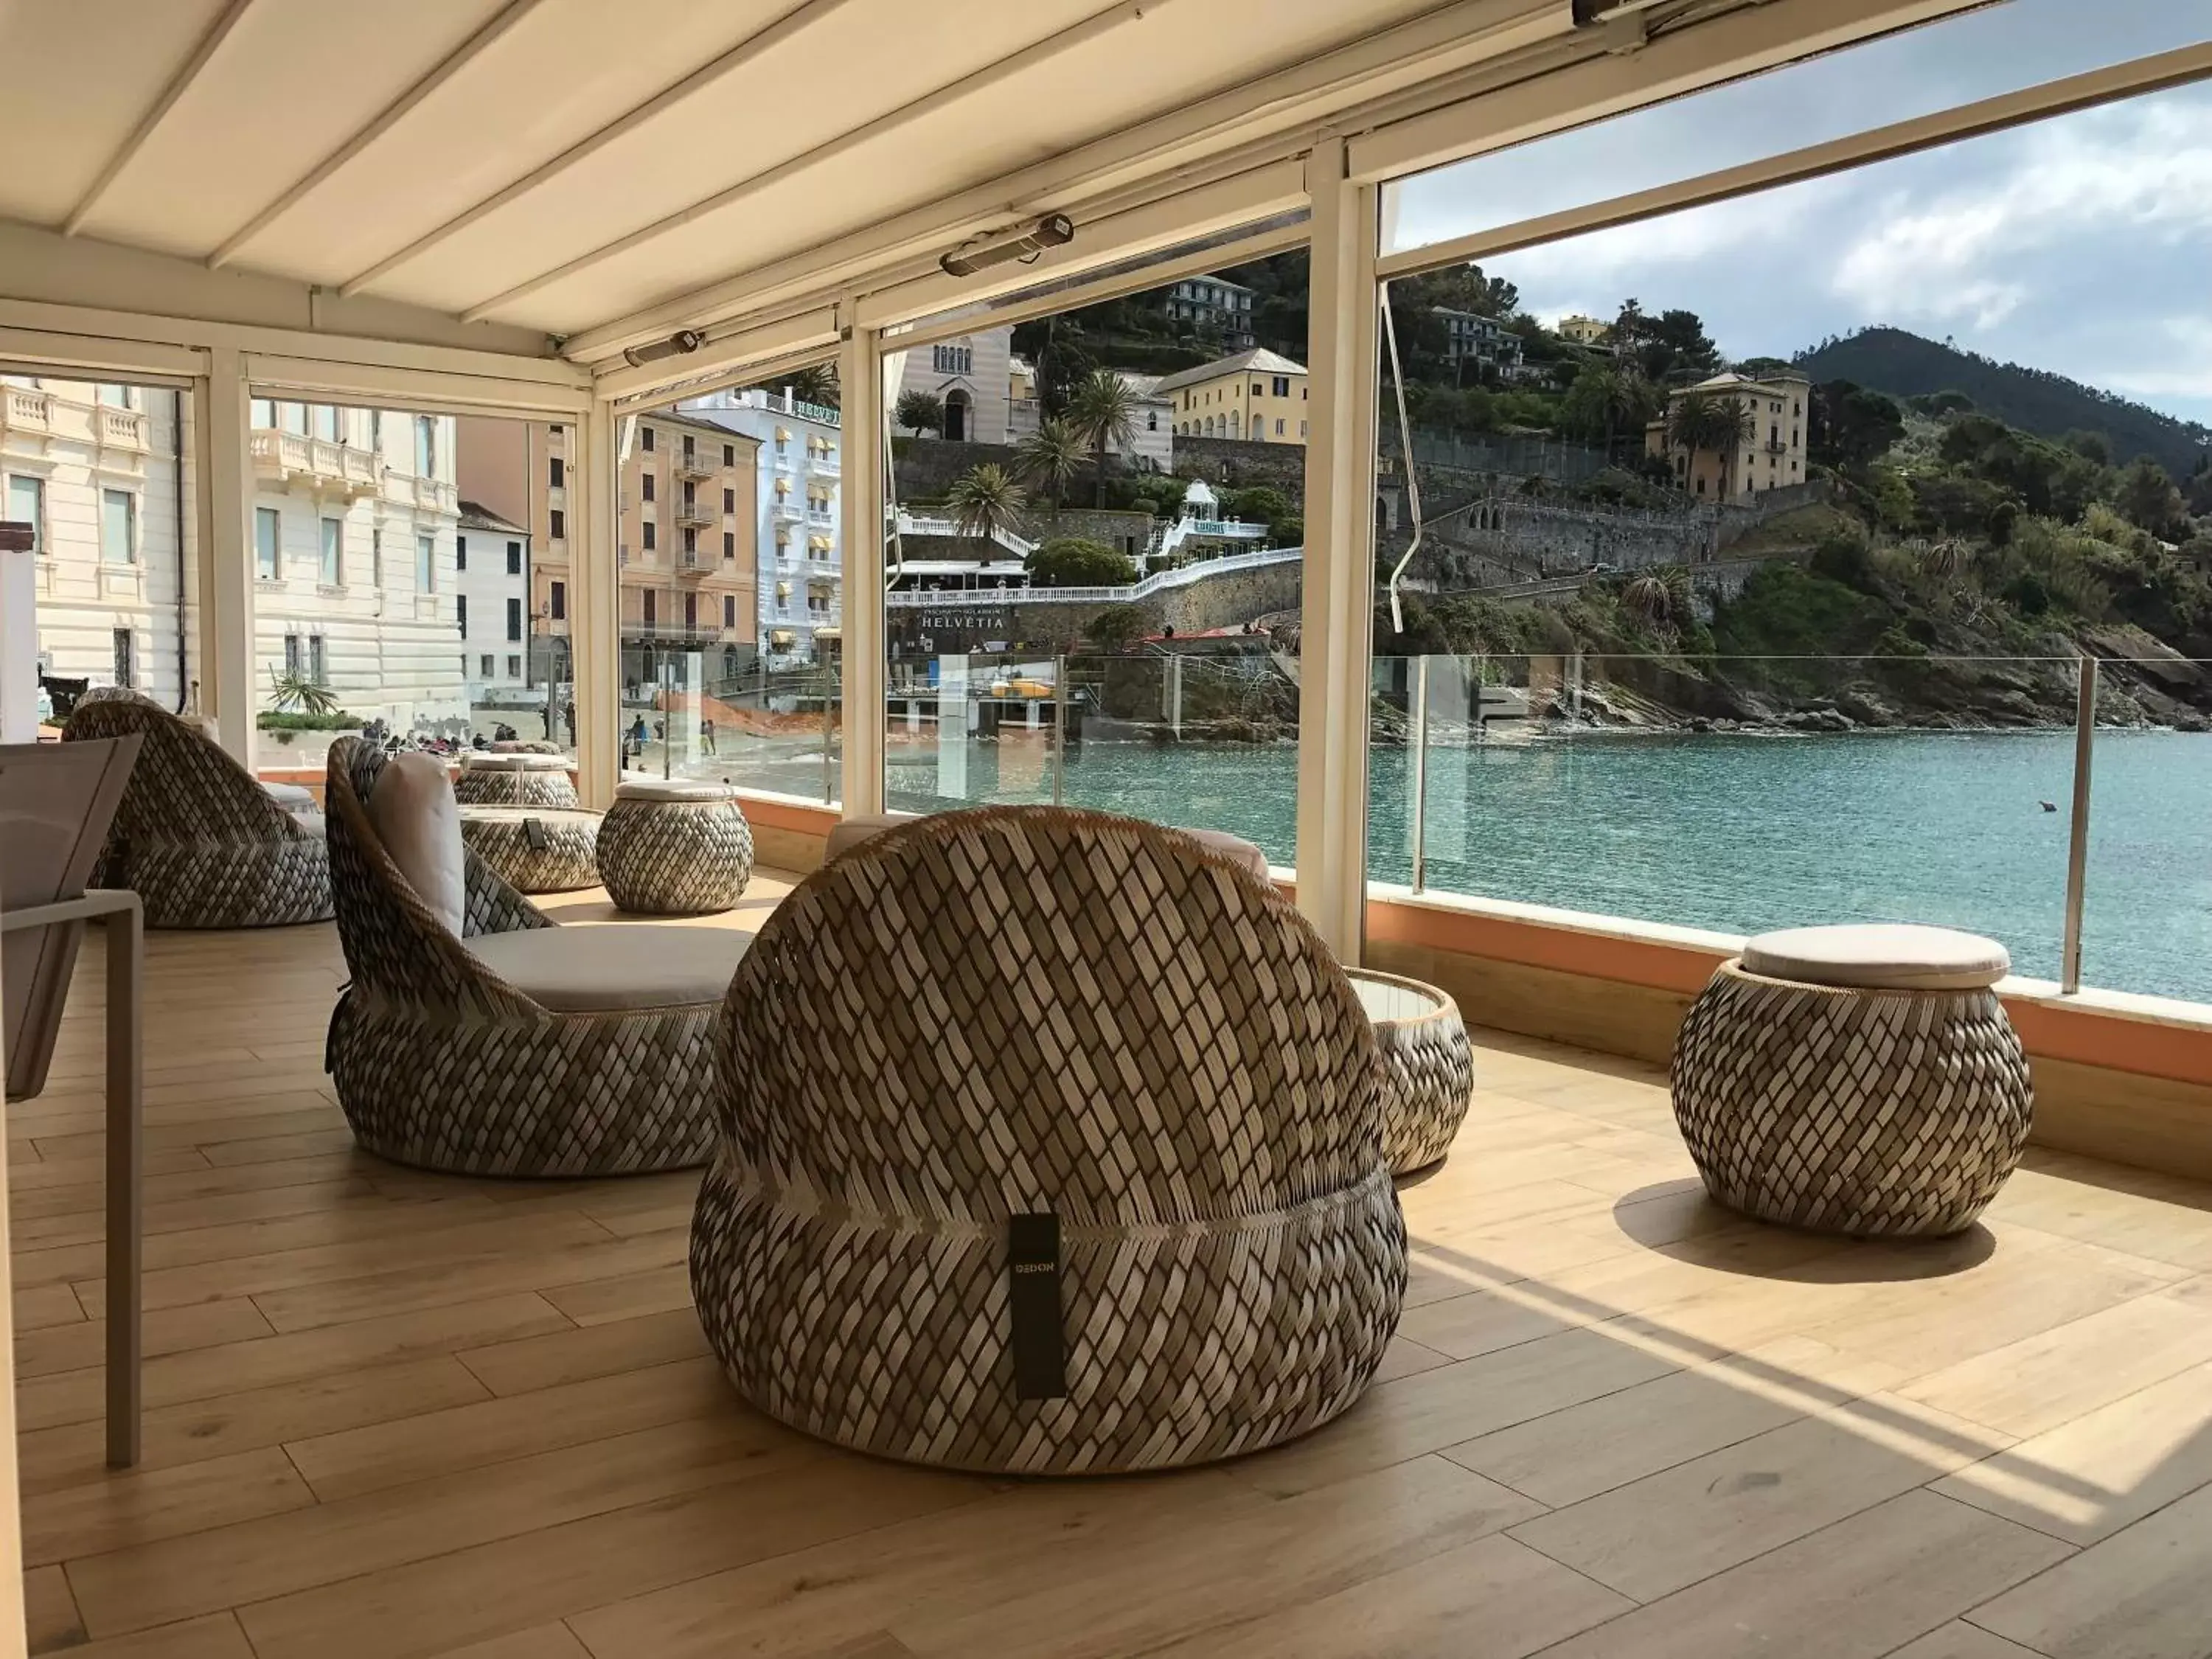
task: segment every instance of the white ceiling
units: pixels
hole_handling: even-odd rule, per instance
[[[1231,94],[1424,15],[1529,12],[1528,0],[683,0],[650,6],[580,0],[17,0],[0,4],[0,217],[143,249],[568,336],[718,281],[809,252],[1219,94]]]

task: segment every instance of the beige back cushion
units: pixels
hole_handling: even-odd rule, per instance
[[[457,938],[462,933],[465,903],[465,860],[459,805],[443,763],[425,753],[401,753],[388,761],[377,779],[367,808],[373,830],[417,897]]]

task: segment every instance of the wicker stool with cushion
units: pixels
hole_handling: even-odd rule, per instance
[[[718,1034],[727,985],[750,941],[732,929],[665,926],[556,927],[464,844],[442,766],[422,756],[390,762],[370,744],[343,738],[331,750],[326,794],[339,936],[352,978],[333,1013],[326,1054],[337,1094],[356,1138],[367,1150],[402,1163],[460,1174],[526,1176],[611,1176],[696,1165],[711,1152],[722,1048]],[[410,789],[428,806],[415,818],[404,813]],[[453,813],[449,838],[435,821],[440,811]]]
[[[1472,1046],[1455,1002],[1440,988],[1409,979],[1364,969],[1347,974],[1373,1024],[1384,1066],[1382,1114],[1386,1152],[1395,1174],[1402,1175],[1425,1168],[1444,1158],[1469,1109],[1474,1075]]]
[[[1764,1219],[1856,1236],[1948,1235],[1971,1225],[2020,1162],[2029,1131],[2033,1097],[2025,1054],[1993,988],[2009,966],[2002,945],[1936,927],[1881,926],[1798,929],[1761,936],[1719,969],[1689,1012],[1677,1039],[1671,1076],[1675,1116],[1709,1190],[1717,1201]]]
[[[525,894],[559,893],[595,886],[600,880],[595,851],[601,814],[580,809],[559,809],[471,805],[459,807],[463,840],[504,879]]]
[[[573,809],[580,805],[567,759],[560,755],[526,751],[495,752],[473,751],[462,755],[460,772],[455,784],[456,799],[463,805],[490,805]]]
[[[322,822],[309,799],[305,811],[289,810],[229,755],[187,722],[150,700],[126,690],[88,692],[68,719],[64,740],[84,740],[142,733],[143,744],[116,817],[97,879],[103,884],[125,886],[139,893],[149,928],[224,929],[289,925],[327,920],[331,914],[331,878]]]
[[[691,1237],[692,1287],[708,1334],[740,1394],[774,1418],[878,1455],[969,1469],[1066,1474],[1170,1468],[1257,1450],[1321,1426],[1358,1399],[1395,1328],[1406,1280],[1406,1233],[1382,1147],[1374,1034],[1347,981],[1313,930],[1274,890],[1177,833],[1098,814],[1033,807],[957,811],[901,827],[825,865],[779,905],[730,988],[721,1147],[702,1187]]]
[[[750,830],[729,787],[720,784],[672,781],[622,782],[600,828],[598,850],[600,871],[611,899],[622,910],[650,915],[694,915],[727,909],[738,902],[752,872],[754,852]]]

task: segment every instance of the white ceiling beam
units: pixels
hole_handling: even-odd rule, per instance
[[[258,213],[206,257],[208,268],[217,269],[231,262],[238,253],[524,20],[543,0],[510,0],[510,3],[328,157]]]
[[[350,297],[393,271],[417,259],[506,205],[541,187],[676,106],[697,94],[834,15],[853,0],[806,0],[771,24],[530,173],[339,285],[340,295]]]
[[[252,0],[231,0],[130,137],[106,166],[59,228],[64,236],[76,236],[99,205],[105,194],[147,143],[176,103],[181,99],[251,5]]]
[[[1153,179],[1244,146],[1274,145],[1274,154],[1250,155],[1253,164],[1297,152],[1306,132],[1337,112],[1567,34],[1573,30],[1566,0],[1452,0],[1449,3],[1337,49],[1172,109],[1146,122],[793,256],[739,273],[573,335],[565,348],[570,356],[589,362],[678,328],[779,305],[928,251],[929,258],[966,236],[1047,210],[1067,210],[1077,200],[1069,191],[1097,192]]]
[[[742,180],[723,191],[478,302],[462,313],[463,322],[481,321],[557,283],[693,222],[747,201],[806,171],[829,164],[865,145],[896,133],[1101,38],[1127,24],[1154,15],[1174,0],[1121,0],[1119,3],[955,82],[945,84],[823,144]]]

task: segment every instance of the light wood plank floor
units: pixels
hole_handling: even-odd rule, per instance
[[[1702,1201],[1653,1070],[1501,1036],[1484,1040],[1475,1109],[1448,1165],[1404,1191],[1416,1261],[1403,1327],[1378,1386],[1341,1423],[1281,1452],[1180,1476],[1084,1483],[996,1483],[889,1466],[815,1445],[740,1407],[706,1354],[683,1267],[693,1177],[536,1186],[441,1178],[394,1168],[355,1152],[320,1069],[323,1028],[343,967],[331,927],[153,939],[150,965],[145,1464],[121,1477],[101,1468],[99,977],[88,963],[47,1096],[9,1109],[21,1462],[33,1651],[170,1659],[940,1659],[1407,1656],[1747,1659],[2182,1659],[2212,1655],[2212,1190],[2071,1158],[2036,1156],[1978,1232],[1928,1248],[1856,1246],[1745,1224]],[[756,927],[783,886],[766,878],[728,925]],[[570,921],[605,919],[589,896],[556,906]]]

